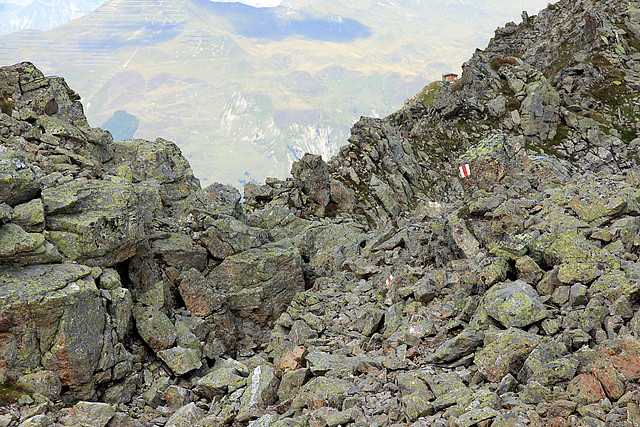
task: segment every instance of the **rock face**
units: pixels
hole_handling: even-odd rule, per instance
[[[59,78],[44,77],[32,64],[24,63],[0,69],[0,90],[11,98],[11,111],[0,116],[0,380],[28,384],[38,381],[33,373],[48,373],[45,384],[34,389],[52,400],[105,399],[120,394],[119,401],[129,402],[141,384],[150,354],[158,365],[164,362],[172,375],[179,376],[201,369],[206,354],[236,354],[235,340],[220,341],[243,322],[255,320],[255,310],[262,312],[260,320],[277,319],[297,292],[305,289],[301,256],[291,243],[282,251],[271,249],[274,258],[265,264],[259,256],[245,258],[242,265],[257,272],[246,277],[251,283],[234,284],[231,300],[223,294],[215,280],[204,278],[221,276],[225,266],[219,266],[220,248],[204,237],[214,224],[233,224],[237,233],[223,233],[221,238],[233,249],[229,255],[271,243],[268,230],[249,227],[237,219],[241,213],[237,191],[218,184],[202,190],[176,145],[161,139],[155,141],[131,140],[114,143],[108,133],[88,126],[78,96]],[[235,295],[254,291],[260,294],[246,300],[246,310],[234,309],[241,305]],[[209,304],[199,302],[195,292],[213,295]],[[189,285],[180,286],[179,278],[191,271]],[[246,332],[247,340],[263,331]],[[175,300],[188,302],[180,310]]]
[[[113,142],[108,133],[88,127],[76,94],[59,79],[45,77],[29,63],[0,68],[0,290],[0,398],[26,386],[31,392],[0,408],[0,425],[401,426],[640,426],[640,237],[640,182],[638,122],[640,91],[640,13],[635,3],[619,0],[560,1],[535,16],[497,30],[495,38],[463,65],[463,77],[455,84],[415,96],[403,109],[384,119],[363,118],[354,125],[349,143],[329,162],[309,153],[293,166],[292,178],[245,186],[244,201],[234,189],[217,183],[202,190],[175,145],[165,140]],[[471,174],[461,177],[457,168],[468,164]]]

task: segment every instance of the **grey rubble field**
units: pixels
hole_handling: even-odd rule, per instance
[[[383,119],[363,118],[353,126],[350,143],[328,162],[309,154],[293,165],[293,178],[246,186],[243,200],[235,189],[215,184],[202,190],[175,144],[161,139],[114,142],[108,133],[88,126],[76,94],[60,78],[45,77],[28,62],[0,69],[0,294],[0,425],[9,426],[495,426],[640,426],[640,261],[640,175],[636,117],[640,110],[640,10],[634,1],[560,1],[522,23],[498,29],[490,45],[466,62],[462,78],[450,87],[429,86],[397,113]],[[469,164],[471,176],[459,178],[458,166]]]

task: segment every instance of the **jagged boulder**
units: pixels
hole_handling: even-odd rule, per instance
[[[483,306],[489,316],[498,321],[506,328],[513,327],[523,328],[531,324],[546,318],[549,315],[546,309],[540,301],[539,297],[535,289],[525,282],[521,281],[499,283],[491,287],[486,293],[484,297]]]
[[[331,184],[329,170],[327,165],[322,159],[321,155],[313,155],[307,153],[298,161],[293,163],[291,170],[293,177],[300,182],[303,193],[313,201],[317,206],[317,210],[325,210],[331,199]],[[321,217],[323,211],[319,211]]]
[[[506,375],[510,373],[513,375],[518,373],[527,358],[540,341],[539,337],[516,328],[510,328],[505,331],[497,333],[494,337],[491,337],[492,341],[486,345],[477,353],[474,361],[481,373],[491,382],[498,382]]]
[[[187,271],[191,269],[195,269],[199,271],[203,271],[207,264],[207,253],[205,249],[196,242],[190,235],[182,233],[163,233],[151,238],[151,250],[160,262],[179,271]]]
[[[72,181],[64,185],[48,188],[43,191],[42,198],[47,219],[47,238],[66,259],[97,265],[110,266],[134,256],[137,245],[146,237],[146,226],[152,214],[158,211],[160,201],[157,193],[144,191],[125,181],[83,180],[85,181]]]
[[[248,318],[259,324],[264,324],[274,321],[284,311],[295,294],[304,290],[305,282],[302,266],[303,262],[298,249],[288,241],[283,240],[247,250],[239,254],[228,257],[207,275],[207,279],[218,289],[226,295],[230,308],[242,318]]]
[[[169,318],[161,311],[153,307],[135,307],[132,312],[135,319],[138,331],[144,340],[153,350],[157,352],[168,349],[175,343],[177,335],[177,330]]]
[[[227,217],[212,221],[211,225],[200,237],[202,243],[213,257],[219,259],[223,259],[234,254],[268,243],[270,241],[268,232],[262,229],[248,226],[244,223],[236,219]]]
[[[5,203],[12,207],[21,203],[27,202],[39,196],[41,189],[41,184],[36,180],[36,175],[32,169],[25,161],[25,157],[14,150],[8,149],[0,150],[0,203]]]
[[[47,77],[31,63],[27,62],[11,65],[0,70],[0,79],[2,83],[2,88],[9,91],[10,94],[19,94],[13,98],[18,100],[18,106],[27,105],[37,114],[55,117],[76,125],[88,126],[79,95],[70,88],[62,77]]]
[[[243,208],[237,191],[216,183],[201,191],[176,146],[163,140],[113,142],[62,105],[75,96],[54,79],[20,75],[26,64],[1,70],[0,89],[8,87],[12,101],[0,94],[6,114],[0,115],[0,186],[0,379],[30,384],[38,393],[0,409],[0,424],[61,424],[165,425],[409,425],[619,425],[640,423],[638,404],[640,256],[636,120],[640,62],[636,4],[614,0],[561,1],[535,16],[501,28],[485,50],[478,50],[464,66],[462,79],[449,87],[433,87],[384,120],[363,118],[354,125],[350,142],[329,162],[309,154],[295,165],[292,178],[246,186]],[[46,401],[60,397],[63,401],[101,399],[110,405],[81,403],[65,417]],[[54,86],[61,90],[62,100],[36,99],[36,93],[56,96]],[[469,163],[471,175],[460,177],[458,167]]]
[[[112,334],[107,322],[106,304],[97,288],[89,267],[76,264],[52,264],[9,269],[3,270],[0,276],[0,288],[2,292],[0,303],[0,346],[2,353],[0,371],[6,377],[16,379],[26,373],[45,369],[56,374],[62,386],[69,389],[73,396],[95,397],[95,376],[101,356],[106,349],[103,336]]]
[[[188,162],[182,155],[180,149],[173,143],[158,137],[154,142],[137,139],[114,142],[112,146],[115,154],[112,163],[112,170],[134,182],[149,180],[156,180],[160,186],[160,195],[165,205],[171,205],[186,198],[192,193],[200,190],[199,181],[194,177]]]

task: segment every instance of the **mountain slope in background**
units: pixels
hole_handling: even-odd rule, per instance
[[[36,0],[25,5],[10,3],[0,4],[0,34],[4,34],[27,29],[35,29],[45,31],[59,26],[84,15],[93,10],[102,4],[105,0],[66,0],[48,1]]]
[[[270,176],[286,177],[291,163],[307,151],[328,157],[347,141],[350,126],[362,115],[374,116],[391,114],[429,81],[437,80],[442,72],[455,71],[475,47],[485,45],[497,25],[518,16],[520,9],[546,5],[546,1],[532,0],[515,6],[496,1],[479,2],[402,0],[391,2],[383,0],[342,1],[338,0],[291,1],[278,8],[257,8],[238,3],[219,3],[206,0],[112,0],[88,15],[47,32],[25,31],[0,36],[0,65],[30,60],[46,73],[63,75],[81,95],[91,124],[102,125],[109,120],[118,129],[116,111],[122,110],[140,121],[134,137],[153,139],[161,135],[178,143],[204,185],[216,181],[238,186]]]

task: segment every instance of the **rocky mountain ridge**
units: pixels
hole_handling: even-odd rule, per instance
[[[180,151],[172,142],[135,140],[114,142],[108,133],[88,126],[78,95],[60,78],[45,77],[29,62],[0,69],[0,326],[1,425],[12,426],[387,426],[632,426],[640,424],[640,297],[640,170],[638,166],[636,59],[640,54],[638,4],[627,0],[562,1],[521,23],[499,28],[489,46],[465,63],[463,77],[450,87],[430,86],[386,119],[362,118],[352,129],[350,143],[326,164],[319,156],[306,155],[292,167],[293,178],[245,186],[244,200],[235,189],[217,184],[201,189]],[[468,164],[471,174],[462,178],[457,168]]]
[[[477,46],[485,45],[496,26],[518,15],[521,9],[537,10],[547,4],[545,0],[525,0],[516,7],[504,0],[442,1],[407,0],[390,2],[376,0],[354,1],[331,0],[290,2],[280,7],[258,8],[247,5],[199,0],[112,0],[85,16],[49,31],[23,31],[0,36],[0,65],[30,61],[46,74],[62,75],[81,96],[90,124],[110,130],[115,139],[143,138],[153,140],[159,136],[176,142],[204,186],[217,181],[241,188],[247,182],[264,182],[266,177],[287,177],[292,163],[308,151],[328,159],[348,140],[350,126],[361,116],[386,115],[402,106],[404,100],[419,91],[427,80],[439,79],[442,72],[455,71]]]

